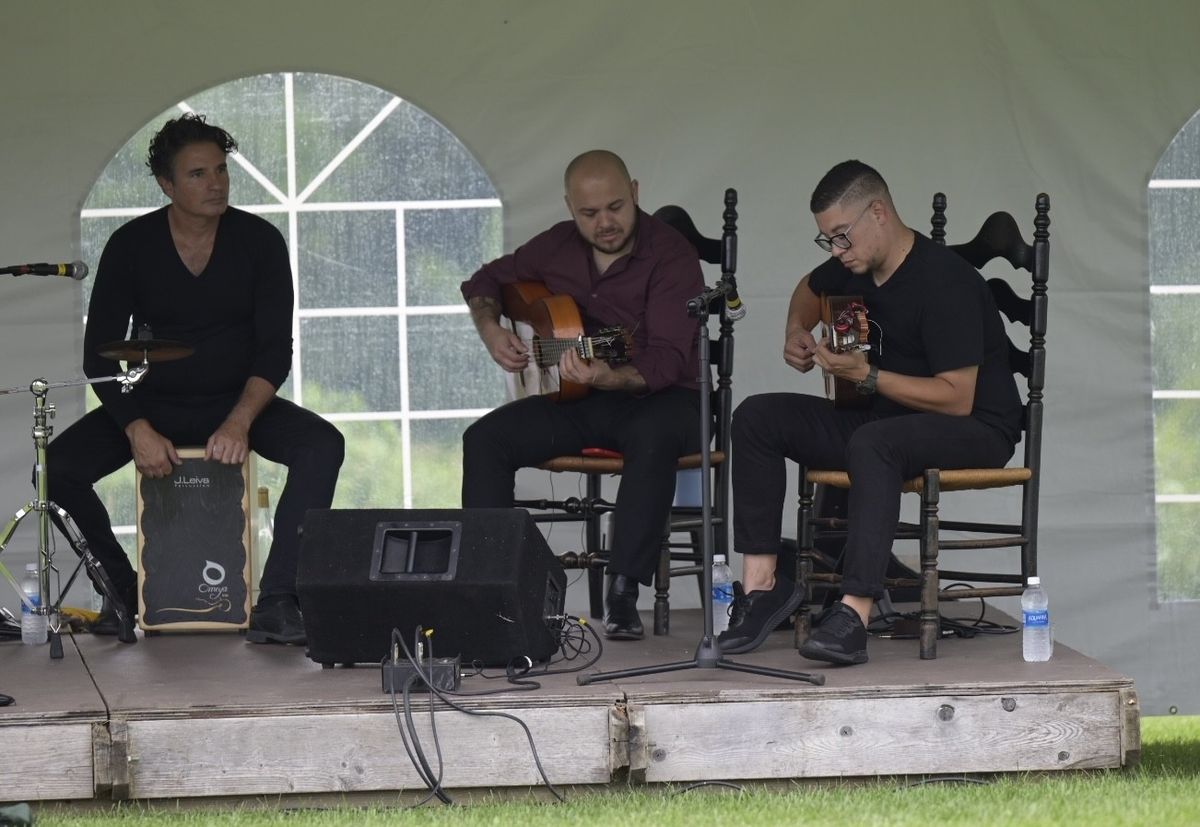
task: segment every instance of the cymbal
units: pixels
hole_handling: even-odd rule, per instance
[[[150,362],[162,362],[175,360],[192,355],[195,349],[182,342],[167,340],[141,339],[111,341],[100,346],[97,353],[105,358],[129,362],[141,362],[144,358]]]

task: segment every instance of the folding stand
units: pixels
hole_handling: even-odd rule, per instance
[[[46,448],[53,429],[48,423],[54,412],[54,406],[45,400],[49,389],[112,381],[121,382],[123,392],[127,392],[148,372],[148,365],[144,363],[120,374],[94,379],[85,379],[62,382],[49,382],[43,378],[36,379],[26,388],[21,386],[0,390],[1,395],[27,390],[34,395],[34,426],[32,430],[36,459],[34,478],[35,498],[18,510],[0,532],[0,554],[4,549],[22,520],[32,513],[36,513],[38,542],[39,594],[43,596],[40,605],[32,610],[51,619],[49,635],[51,659],[62,659],[63,651],[59,627],[53,620],[57,617],[66,595],[82,567],[86,567],[94,584],[114,606],[121,624],[119,639],[126,643],[136,642],[130,609],[124,606],[101,565],[92,554],[86,541],[64,509],[49,500],[46,461]],[[51,524],[56,524],[80,560],[54,602],[47,599],[50,593],[50,572],[56,571],[51,534]],[[17,590],[23,601],[28,602],[13,576],[0,562],[0,572]]]

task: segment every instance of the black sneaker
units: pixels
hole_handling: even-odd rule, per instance
[[[279,594],[260,599],[252,610],[246,640],[253,643],[274,643],[298,645],[306,645],[306,635],[302,617],[296,596],[288,594]]]
[[[839,601],[834,603],[818,616],[808,639],[799,649],[799,654],[808,659],[846,665],[859,664],[867,662],[867,631],[856,611]]]
[[[768,635],[777,628],[784,619],[795,612],[801,602],[802,592],[796,583],[778,575],[774,586],[770,591],[760,590],[745,593],[740,580],[733,583],[734,600],[731,606],[729,627],[718,636],[719,650],[725,654],[738,654],[752,651],[762,644]]]

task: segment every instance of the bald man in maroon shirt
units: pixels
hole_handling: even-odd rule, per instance
[[[677,457],[699,451],[697,321],[688,317],[685,305],[705,287],[696,252],[681,234],[638,208],[638,186],[617,154],[594,149],[571,160],[564,175],[565,201],[571,217],[477,271],[461,288],[488,354],[507,372],[520,372],[530,359],[528,344],[501,324],[501,286],[517,282],[543,282],[552,294],[567,294],[576,302],[588,336],[605,327],[620,326],[633,333],[634,345],[631,361],[614,367],[598,359],[586,360],[568,348],[558,365],[562,379],[590,388],[582,399],[556,402],[541,395],[511,402],[478,420],[464,433],[463,507],[513,507],[516,470],[536,466],[555,456],[576,454],[591,446],[622,452],[626,464],[617,497],[606,599],[605,636],[613,640],[641,639],[644,630],[636,607],[639,583],[650,585],[674,491]]]

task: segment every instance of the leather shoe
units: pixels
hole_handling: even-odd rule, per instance
[[[729,627],[718,636],[719,650],[725,654],[738,654],[752,651],[760,646],[771,632],[777,629],[782,621],[796,611],[802,599],[802,592],[796,583],[781,576],[776,576],[775,586],[770,590],[756,590],[746,594],[740,581],[733,583],[734,599],[731,607]]]
[[[246,641],[254,643],[275,643],[297,645],[306,645],[306,632],[296,596],[289,594],[279,594],[259,599],[257,604],[252,610],[246,635]]]
[[[639,585],[636,579],[620,574],[609,575],[605,605],[606,609],[604,621],[605,638],[616,640],[641,640],[644,635],[644,629],[637,608]]]
[[[115,607],[109,597],[105,595],[99,616],[87,626],[89,632],[94,635],[116,636],[122,634],[122,624]],[[131,630],[134,624],[138,607],[136,586],[131,586],[122,591],[121,597]]]

